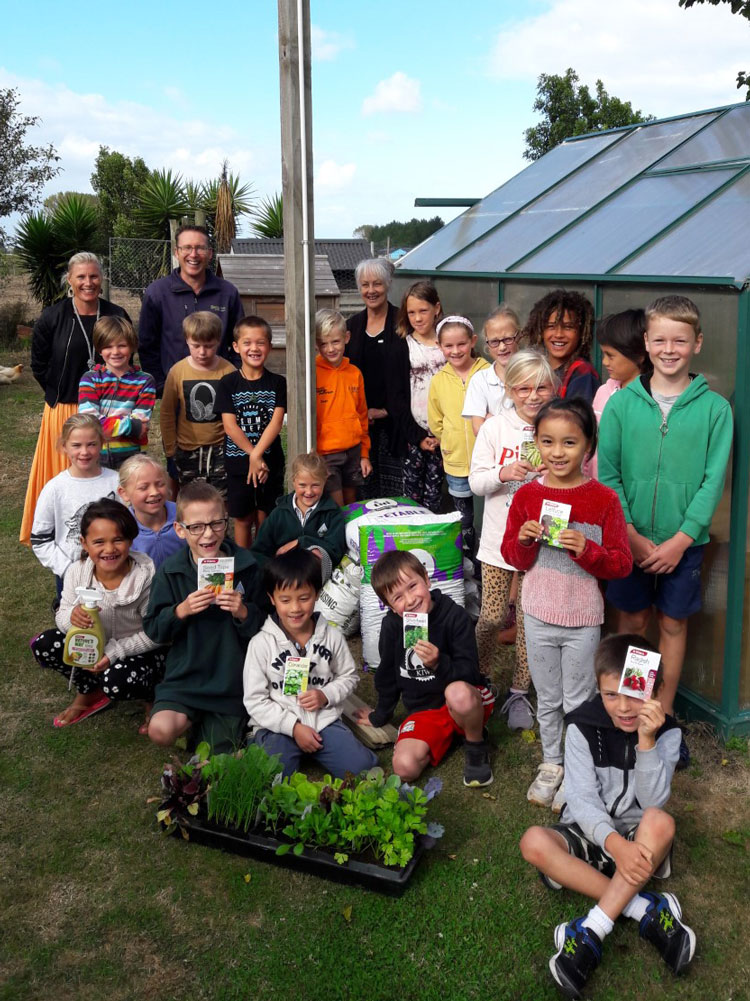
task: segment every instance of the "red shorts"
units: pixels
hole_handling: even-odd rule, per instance
[[[402,723],[399,729],[396,743],[403,739],[416,739],[425,742],[429,748],[431,766],[437,765],[447,753],[456,734],[463,735],[464,731],[458,725],[450,713],[446,704],[439,708],[420,711],[408,716]],[[489,688],[476,686],[481,697],[484,710],[484,723],[488,720],[494,708],[495,696]]]

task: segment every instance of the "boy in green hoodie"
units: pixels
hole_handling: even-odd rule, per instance
[[[701,608],[700,568],[713,514],[721,497],[732,440],[732,416],[729,402],[709,389],[704,376],[690,373],[690,365],[704,343],[697,306],[685,296],[672,295],[657,299],[646,308],[645,348],[654,367],[652,376],[643,375],[611,398],[601,417],[599,445],[599,479],[617,491],[623,506],[634,564],[631,576],[608,584],[607,598],[619,611],[617,632],[645,634],[653,606],[657,613],[664,682],[659,698],[666,713],[671,714],[686,651],[688,617]],[[681,767],[690,760],[684,741],[681,750]]]
[[[188,545],[165,561],[155,574],[144,624],[145,635],[162,645],[169,645],[164,679],[156,687],[148,734],[155,743],[169,746],[192,726],[196,743],[206,739],[215,753],[234,750],[241,742],[245,719],[243,703],[243,668],[247,644],[262,625],[263,616],[254,600],[259,592],[259,569],[251,553],[225,538],[228,520],[223,500],[217,489],[200,479],[186,484],[178,495],[175,531]],[[234,557],[233,588],[216,593],[215,586],[197,587],[198,559]]]

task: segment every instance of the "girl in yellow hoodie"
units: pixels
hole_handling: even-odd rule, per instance
[[[471,322],[466,317],[451,315],[441,320],[437,327],[437,338],[447,363],[433,378],[430,384],[428,398],[428,418],[430,430],[439,441],[449,492],[460,515],[464,550],[473,556],[475,548],[473,517],[473,496],[469,485],[468,476],[475,436],[470,419],[462,417],[467,386],[474,373],[488,367],[487,360],[475,356],[474,348],[477,339]]]

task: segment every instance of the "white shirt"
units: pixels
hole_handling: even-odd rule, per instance
[[[464,418],[493,416],[500,412],[505,396],[504,383],[500,380],[494,365],[476,372],[469,382],[466,392],[462,414]]]

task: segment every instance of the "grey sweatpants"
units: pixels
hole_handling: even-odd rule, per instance
[[[563,764],[563,715],[595,695],[594,655],[600,640],[600,626],[568,627],[548,624],[524,612],[526,639],[529,668],[537,695],[537,712],[544,762]]]

